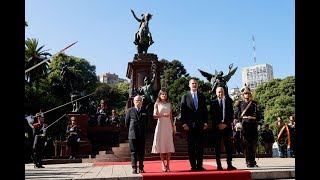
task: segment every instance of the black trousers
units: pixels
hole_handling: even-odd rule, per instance
[[[139,160],[139,169],[143,169],[144,167],[143,160],[144,162],[145,148],[145,138],[143,137],[144,138],[134,139],[129,139],[129,143],[131,154],[131,159],[132,167],[133,169],[137,169],[137,163]]]
[[[76,135],[70,135],[68,138],[68,147],[72,148],[71,149],[71,155],[72,157],[76,157],[77,153],[78,155],[79,149],[79,143],[77,142],[78,138],[78,136]]]
[[[227,162],[228,166],[231,166],[232,164],[232,150],[231,146],[232,140],[231,142],[232,130],[230,129],[226,128],[222,130],[216,129],[215,136],[215,148],[216,160],[217,166],[221,166],[221,142],[223,141],[225,147],[227,158]]]
[[[203,147],[204,141],[204,132],[201,130],[190,130],[188,131],[187,132],[188,150],[189,161],[191,166],[191,168],[198,168],[202,167],[203,163],[203,157],[204,145]]]
[[[37,135],[36,134],[34,138],[33,153],[34,151],[33,160],[35,165],[40,166],[43,164],[42,161],[44,152],[43,152],[44,150],[46,139],[45,137]]]
[[[257,123],[247,122],[243,122],[243,127],[244,145],[244,153],[246,161],[248,165],[256,165],[256,161],[255,160],[256,156],[257,144],[258,140],[258,136]]]

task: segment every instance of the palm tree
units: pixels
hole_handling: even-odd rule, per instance
[[[25,68],[28,69],[43,61],[47,59],[47,56],[51,56],[51,54],[47,51],[49,50],[44,50],[44,45],[39,47],[38,46],[38,40],[33,38],[28,38],[25,42]],[[29,83],[35,83],[36,85],[39,84],[40,79],[44,77],[48,74],[48,62],[46,62],[36,67],[25,74],[26,81]]]

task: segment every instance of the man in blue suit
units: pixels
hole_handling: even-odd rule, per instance
[[[186,132],[188,144],[188,152],[189,160],[191,167],[191,171],[203,171],[207,170],[203,167],[203,162],[204,140],[203,142],[204,136],[204,131],[208,125],[208,113],[205,96],[201,93],[197,91],[198,87],[198,83],[196,79],[190,79],[189,84],[190,90],[191,91],[182,96],[181,101],[181,120],[183,127]]]
[[[131,161],[133,170],[132,174],[138,174],[137,167],[137,161],[139,161],[139,171],[140,173],[144,173],[144,163],[143,165],[145,150],[145,121],[146,123],[148,116],[146,108],[142,108],[142,97],[138,95],[133,98],[134,103],[134,107],[129,108],[127,111],[125,119],[125,125],[128,129],[129,130],[128,135],[129,144],[131,153]]]

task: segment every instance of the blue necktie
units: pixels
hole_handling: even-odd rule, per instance
[[[198,102],[196,94],[194,92],[193,96],[193,100],[195,108],[196,110],[198,107]]]

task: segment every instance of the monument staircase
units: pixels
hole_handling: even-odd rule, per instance
[[[117,146],[113,146],[110,150],[100,150],[96,155],[89,158],[83,158],[81,162],[120,162],[131,161],[129,144],[127,138],[127,131],[123,126],[121,130],[120,129],[120,134],[119,143]],[[188,160],[188,148],[186,136],[182,127],[178,122],[176,126],[177,131],[175,135],[174,140],[175,152],[171,154],[171,160]],[[145,151],[145,161],[155,160],[159,160],[160,158],[159,154],[155,154],[151,153],[152,145],[153,144],[154,132],[150,132],[146,134]],[[215,159],[215,154],[212,141],[214,139],[208,135],[209,133],[205,136],[204,151],[204,159]],[[222,143],[222,158],[226,158],[225,149]],[[243,154],[239,154],[233,153],[234,158],[240,157],[244,157]],[[264,154],[258,154],[257,157],[268,157],[268,155]],[[209,124],[208,130],[209,132],[211,128]]]
[[[130,154],[130,149],[129,145],[128,140],[124,140],[124,141],[119,143],[119,146],[113,147],[112,146],[112,150],[106,150],[99,151],[99,154],[95,155],[95,157],[90,159],[90,158],[86,159],[86,158],[82,159],[83,162],[116,162],[131,161]],[[187,146],[187,142],[185,137],[181,137],[179,133],[176,133],[175,140],[174,139],[175,150],[176,152],[171,154],[171,159],[176,159],[174,160],[183,159],[187,159],[188,157]],[[145,161],[152,160],[159,160],[159,154],[155,154],[151,153],[152,146],[154,133],[149,133],[146,135],[145,150]],[[212,153],[208,153],[207,155],[206,153],[206,158],[211,158],[213,157]]]

